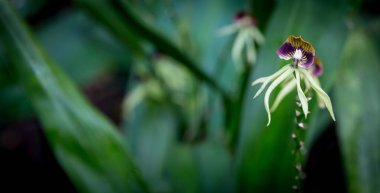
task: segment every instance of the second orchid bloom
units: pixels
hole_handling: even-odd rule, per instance
[[[270,84],[264,96],[264,103],[268,116],[268,121],[267,126],[270,124],[271,120],[269,101],[270,96],[274,89],[282,83],[284,83],[283,89],[279,93],[273,105],[272,112],[276,108],[283,98],[294,89],[296,89],[299,101],[300,101],[303,113],[306,119],[309,112],[308,105],[308,99],[306,96],[304,91],[301,86],[301,82],[304,81],[306,90],[312,89],[316,92],[320,106],[321,107],[326,107],[335,122],[335,118],[330,98],[322,89],[317,78],[322,72],[322,66],[320,61],[315,56],[315,51],[312,45],[308,42],[303,40],[302,37],[289,36],[285,42],[280,47],[277,51],[277,55],[282,59],[291,61],[286,65],[272,75],[255,80],[252,84],[252,86],[262,83],[262,85],[253,98],[256,98],[265,89],[268,84]]]
[[[257,58],[256,44],[261,46],[264,42],[264,38],[263,36],[257,27],[255,18],[247,12],[242,11],[235,14],[235,22],[232,24],[224,27],[219,30],[219,35],[228,35],[236,33],[237,34],[232,47],[232,58],[237,68],[241,70],[243,65],[241,64],[246,61],[250,66],[256,62]]]

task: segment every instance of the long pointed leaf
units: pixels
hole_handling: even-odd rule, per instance
[[[372,193],[380,191],[380,152],[379,154],[380,143],[379,139],[380,133],[380,107],[379,103],[380,93],[379,81],[380,67],[380,59],[378,56],[378,52],[373,44],[374,41],[370,39],[363,30],[358,29],[351,33],[345,48],[342,65],[338,73],[335,90],[335,96],[336,112],[338,123],[338,135],[342,148],[349,188],[349,192],[354,193]]]
[[[33,104],[39,119],[43,125],[45,134],[57,158],[79,191],[85,193],[108,193],[131,192],[135,190],[148,191],[137,171],[121,138],[112,124],[86,101],[72,82],[55,64],[51,62],[29,32],[26,26],[13,11],[7,1],[0,1],[0,25],[8,49],[8,53],[16,67],[18,76]]]

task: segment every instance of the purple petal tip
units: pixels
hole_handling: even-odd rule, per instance
[[[314,64],[312,68],[312,75],[318,77],[322,75],[323,73],[323,65],[321,61],[317,58],[315,56],[314,63]]]

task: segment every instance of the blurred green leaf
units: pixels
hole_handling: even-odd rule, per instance
[[[0,94],[1,98],[0,103],[1,108],[0,111],[0,122],[7,122],[16,121],[22,119],[31,118],[33,115],[33,111],[30,103],[23,88],[19,85],[15,84],[9,84],[0,87]]]
[[[289,192],[293,191],[291,188],[293,182],[295,169],[292,160],[291,150],[293,143],[291,136],[294,126],[294,110],[295,100],[293,95],[287,97],[273,114],[273,121],[269,127],[265,127],[266,120],[262,96],[261,96],[252,101],[252,97],[257,88],[249,88],[246,98],[245,104],[245,108],[242,119],[242,125],[240,139],[240,146],[238,152],[238,172],[237,187],[239,187],[239,192]],[[271,19],[268,24],[265,36],[267,41],[259,56],[259,61],[251,80],[274,73],[279,68],[280,60],[276,55],[276,51],[289,35],[300,35],[314,46],[316,50],[317,57],[321,59],[325,65],[325,72],[321,79],[322,86],[324,90],[328,91],[332,84],[334,79],[335,71],[346,35],[347,29],[345,25],[346,4],[342,1],[310,1],[294,0],[292,1],[279,1]],[[314,119],[315,113],[312,113],[308,119]],[[319,132],[311,132],[314,134]]]
[[[256,19],[257,25],[258,25],[260,29],[265,29],[266,26],[268,21],[270,18],[273,12],[274,5],[276,4],[275,0],[249,0],[251,12]]]
[[[380,133],[380,105],[379,101],[380,97],[379,77],[380,71],[380,59],[378,55],[379,51],[375,47],[373,39],[361,28],[357,26],[357,29],[350,33],[348,40],[345,46],[342,63],[337,74],[336,86],[334,90],[337,113],[339,141],[341,145],[343,154],[350,193],[374,193],[380,191],[380,152],[379,154],[380,143],[379,139]]]
[[[220,192],[220,193],[227,192],[232,192],[233,186],[232,174],[233,174],[232,160],[224,144],[216,140],[207,140],[195,145],[188,145],[180,143],[172,147],[170,155],[171,159],[167,163],[167,168],[173,191],[171,192],[203,192],[207,193]]]
[[[170,159],[169,154],[175,141],[176,128],[177,122],[170,108],[163,106],[159,106],[149,101],[143,101],[136,106],[131,113],[125,113],[125,122],[126,137],[129,143],[131,151],[143,175],[151,186],[153,192],[168,192],[169,186],[170,185],[166,178],[164,178],[165,169],[165,165]]]
[[[170,155],[171,159],[167,163],[168,176],[171,182],[172,192],[191,193],[196,193],[200,192],[200,180],[199,171],[194,154],[194,149],[189,145],[184,144],[180,144],[176,146],[173,146]]]
[[[111,1],[105,0],[74,0],[79,5],[99,22],[105,26],[123,42],[126,47],[130,49],[130,51],[136,54],[140,54],[144,51],[138,37],[132,32],[130,27],[126,25],[123,17],[119,12],[115,11]]]
[[[139,175],[120,136],[113,125],[101,114],[91,106],[72,82],[47,56],[29,32],[26,26],[13,11],[6,1],[0,1],[0,24],[8,50],[8,53],[16,67],[21,83],[25,88],[43,125],[46,136],[56,157],[80,192],[97,193],[102,193],[106,192],[113,193],[138,191],[147,192],[147,187]]]
[[[225,100],[229,100],[229,95],[221,85],[201,68],[198,64],[177,46],[171,40],[164,36],[159,32],[142,20],[137,11],[135,11],[134,6],[126,0],[113,0],[111,1],[114,5],[115,11],[119,12],[123,15],[125,23],[129,26],[134,26],[129,28],[138,36],[152,43],[159,51],[172,57],[187,68],[194,76],[208,84],[212,88],[221,94]]]
[[[224,25],[234,22],[234,14],[244,6],[242,1],[229,2],[221,3],[216,0],[211,1],[187,1],[162,3],[158,4],[153,2],[139,2],[135,4],[144,4],[145,6],[137,6],[131,3],[126,5],[123,9],[116,5],[115,11],[119,11],[124,13],[126,18],[125,21],[138,35],[153,43],[159,52],[163,52],[168,54],[176,59],[180,62],[187,64],[183,59],[178,59],[178,57],[183,57],[194,56],[191,61],[196,67],[210,75],[215,77],[222,89],[226,89],[236,85],[236,72],[231,62],[228,58],[229,54],[227,49],[223,46],[229,38],[221,37],[216,36],[217,30]],[[198,95],[202,95],[200,103],[209,103],[197,109],[196,115],[203,115],[202,111],[207,111],[207,114],[214,118],[210,118],[214,123],[218,122],[217,126],[212,126],[213,134],[217,130],[222,131],[220,124],[224,114],[223,110],[213,110],[214,102],[215,98],[220,98],[210,89],[202,87],[196,90]],[[205,90],[211,95],[210,100],[206,100]],[[123,1],[112,1],[117,5],[125,2]],[[170,15],[174,19],[168,18],[167,13],[173,13],[174,16]],[[153,12],[151,6],[147,6],[143,3],[150,4],[154,4]],[[222,99],[216,105],[223,105]],[[179,54],[183,56],[172,56]],[[161,30],[156,30],[159,26]],[[183,38],[178,41],[178,37]],[[181,35],[183,33],[189,36]],[[196,53],[192,52],[196,49]],[[226,66],[225,70],[223,66]],[[155,11],[160,10],[160,12]]]
[[[15,7],[22,16],[32,16],[38,13],[38,11],[42,9],[47,3],[46,0],[35,0],[31,1],[25,0],[11,0],[12,5]]]
[[[215,193],[213,192],[223,193],[232,192],[233,181],[231,180],[232,176],[232,158],[227,150],[226,145],[219,140],[215,140],[211,139],[203,142],[196,146],[195,147],[195,156],[198,170],[198,174],[200,179],[201,191],[199,192],[208,193]]]
[[[76,8],[72,8],[60,13],[40,25],[34,30],[38,39],[44,47],[48,53],[69,76],[73,80],[77,83],[81,84],[86,83],[97,75],[113,68],[117,67],[118,62],[127,60],[130,54],[127,49],[123,49],[118,40],[102,27],[93,22],[90,18],[81,11]]]
[[[159,154],[148,152],[167,152],[159,145],[167,143],[161,135],[156,134],[156,138],[152,139],[150,133],[167,132],[166,114],[163,110],[165,104],[157,104],[148,111],[139,113],[138,108],[125,118],[131,121],[126,130],[128,138],[140,145],[133,145],[139,151],[134,151],[135,157],[142,157],[141,154],[149,154],[152,170],[159,170],[163,173],[169,173],[170,184],[174,192],[229,192],[232,188],[232,182],[231,178],[232,172],[230,156],[226,150],[222,134],[223,128],[223,112],[221,100],[217,94],[213,93],[209,102],[216,107],[203,106],[205,99],[199,96],[204,90],[213,91],[208,88],[202,89],[196,89],[194,94],[191,88],[182,87],[188,92],[182,92],[178,89],[174,89],[173,95],[185,94],[188,98],[179,101],[181,110],[186,112],[190,110],[191,113],[186,113],[186,118],[191,124],[186,136],[194,135],[194,131],[206,126],[197,124],[201,117],[210,131],[206,134],[207,142],[203,142],[203,135],[199,146],[199,141],[195,141],[196,145],[192,146],[185,145],[180,142],[173,143],[169,150],[169,154],[172,160],[167,160],[169,163],[163,172],[160,164],[161,160]],[[223,43],[227,42],[228,38],[217,37],[216,33],[221,24],[226,25],[232,23],[238,3],[229,3],[221,4],[216,1],[185,1],[176,3],[175,11],[181,14],[179,18],[181,23],[191,30],[189,35],[191,40],[188,44],[181,45],[187,40],[181,39],[178,44],[174,43],[176,39],[171,36],[162,36],[170,45],[187,55],[193,55],[191,48],[196,47],[199,53],[204,52],[198,57],[193,58],[194,62],[202,61],[196,66],[210,74],[214,74],[213,70],[224,74],[214,73],[220,82],[226,88],[237,84],[232,81],[235,76],[234,66],[230,63],[228,70],[219,70],[222,63],[227,63],[229,53],[224,52]],[[168,84],[178,84],[184,81],[187,85],[193,83],[184,76],[172,70],[172,73],[161,74]],[[153,17],[155,25],[165,29],[159,31],[168,31],[168,25],[167,20],[163,19],[167,15],[163,14]],[[143,30],[149,31],[138,34],[152,33],[161,34],[146,24]],[[153,66],[159,72],[163,64],[154,64]],[[142,167],[146,167],[144,159],[139,159]],[[148,38],[155,45],[162,46],[153,39]],[[152,140],[157,145],[147,146],[140,144],[152,144]],[[158,191],[162,185],[158,185],[153,191]],[[223,58],[215,62],[220,54]],[[183,154],[188,160],[184,158],[177,158]],[[137,12],[141,15],[148,10]],[[144,120],[151,124],[142,124]],[[138,136],[130,135],[139,132]],[[178,124],[172,128],[178,129]],[[163,180],[156,180],[156,184]],[[143,105],[147,106],[146,100]],[[140,125],[140,127],[132,126],[133,125]],[[168,53],[172,57],[172,52]],[[175,131],[178,136],[179,131]],[[187,175],[181,173],[185,171]],[[198,20],[201,15],[202,19]],[[168,34],[176,34],[172,32]],[[151,173],[150,175],[157,176]]]
[[[17,78],[13,72],[14,70],[14,66],[12,66],[7,59],[2,57],[6,54],[2,52],[4,51],[1,46],[5,46],[0,43],[0,108],[0,122],[5,123],[23,119],[29,118],[33,116],[33,112],[30,101],[29,102],[24,89],[20,85],[16,84]]]

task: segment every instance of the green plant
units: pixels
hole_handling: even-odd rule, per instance
[[[0,4],[1,56],[16,76],[10,81],[3,80],[4,72],[0,72],[0,81],[2,88],[21,87],[25,92],[24,96],[32,105],[33,113],[43,125],[45,135],[57,159],[79,192],[293,192],[294,176],[298,175],[292,152],[294,145],[292,135],[297,129],[295,109],[301,110],[295,103],[296,89],[291,89],[279,99],[281,103],[272,114],[270,125],[266,126],[266,107],[260,102],[263,98],[252,100],[255,90],[250,85],[251,81],[274,72],[286,64],[276,56],[276,50],[289,35],[301,35],[315,47],[317,57],[324,63],[324,74],[319,79],[325,92],[330,94],[337,122],[332,122],[327,111],[320,111],[315,99],[302,109],[309,117],[301,122],[308,128],[302,137],[306,150],[299,158],[307,164],[310,150],[319,136],[327,129],[336,129],[341,147],[350,192],[377,192],[380,173],[377,136],[379,124],[377,119],[368,119],[379,115],[379,90],[377,85],[379,60],[376,46],[372,40],[380,40],[377,36],[379,19],[365,19],[365,10],[360,8],[360,1],[304,1],[300,0],[256,1],[178,1],[76,0],[69,10],[50,24],[60,30],[91,26],[84,32],[62,33],[66,39],[60,38],[47,27],[30,27],[13,9],[8,1],[2,0]],[[126,68],[129,73],[128,87],[122,107],[121,131],[84,98],[77,86],[111,68]],[[234,20],[232,16],[243,8],[254,15],[246,20]],[[233,31],[238,35],[219,37],[218,31],[232,22]],[[77,34],[72,42],[78,42],[64,51],[51,49],[62,46]],[[4,88],[1,93],[8,101],[15,94]],[[1,115],[6,114],[7,105],[16,103],[2,102]],[[85,45],[84,51],[75,56],[74,49]],[[53,43],[46,43],[50,36]],[[326,102],[333,117],[332,109]],[[242,31],[235,31],[236,26]],[[301,98],[304,104],[306,97]]]

